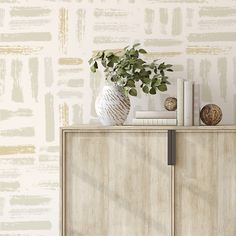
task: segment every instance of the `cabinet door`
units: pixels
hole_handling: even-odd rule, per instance
[[[66,133],[65,144],[64,167],[64,184],[63,188],[64,194],[64,210],[63,214],[64,218],[64,236],[170,236],[171,232],[171,167],[167,165],[167,132],[125,132],[111,132],[70,132]]]
[[[177,159],[175,169],[175,235],[178,236],[235,236],[236,234],[236,133],[232,132],[225,133],[219,132],[193,133],[177,133]]]

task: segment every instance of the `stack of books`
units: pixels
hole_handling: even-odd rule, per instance
[[[178,79],[177,82],[177,125],[180,126],[199,126],[200,122],[200,88],[199,84],[195,84],[191,81],[185,81],[182,79]]]
[[[135,116],[132,123],[134,125],[160,125],[177,126],[175,125],[182,126],[200,126],[200,84],[194,84],[194,82],[181,79],[177,79],[177,111],[136,111]]]
[[[132,123],[134,125],[169,125],[167,126],[175,125],[175,126],[177,125],[176,112],[177,111],[136,111],[135,116]]]

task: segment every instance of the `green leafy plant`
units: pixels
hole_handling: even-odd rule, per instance
[[[163,92],[167,90],[167,85],[170,84],[167,77],[165,73],[166,71],[170,72],[174,71],[171,69],[172,65],[170,64],[165,64],[165,62],[158,64],[157,61],[159,60],[155,60],[148,64],[145,60],[143,60],[141,55],[148,53],[142,48],[140,48],[140,44],[135,44],[132,46],[126,46],[122,51],[113,52],[108,50],[100,51],[93,57],[89,61],[91,71],[95,73],[98,68],[98,62],[101,62],[101,64],[104,68],[105,76],[106,80],[109,80],[122,87],[126,95],[137,96],[137,85],[139,85],[144,93],[153,95],[157,93],[158,90]]]

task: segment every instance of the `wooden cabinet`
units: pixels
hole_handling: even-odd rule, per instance
[[[236,128],[232,127],[220,128],[215,127],[209,128],[176,128],[176,166],[167,165],[168,130],[172,127],[82,127],[62,129],[62,156],[61,160],[62,198],[62,236],[186,236],[202,235],[207,236],[236,236],[236,146]]]
[[[219,130],[219,132],[205,132],[177,133],[177,158],[175,168],[174,182],[175,186],[175,199],[174,203],[175,209],[175,236],[197,236],[201,235],[208,236],[236,236],[236,132],[225,131]]]

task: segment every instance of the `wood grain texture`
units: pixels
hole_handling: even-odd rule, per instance
[[[138,236],[171,236],[171,168],[167,164],[167,132],[154,133],[142,131],[136,132],[76,132],[62,132],[62,137],[65,137],[63,161],[62,170],[64,174],[63,183],[63,206],[64,236],[80,235],[91,236],[129,236],[133,235]]]
[[[175,236],[197,236],[201,235],[208,236],[235,236],[236,234],[236,171],[236,160],[235,156],[236,150],[236,132],[232,133],[207,133],[177,133],[177,164],[175,168]]]

